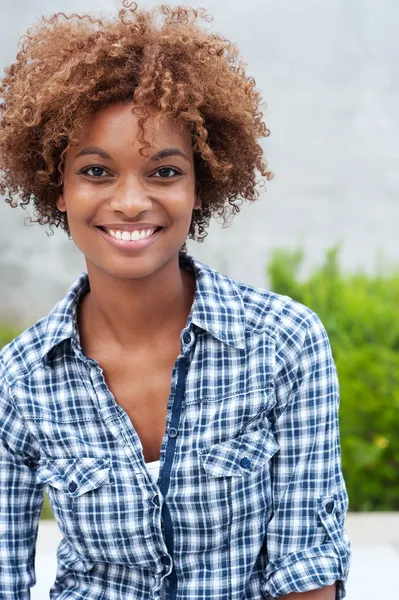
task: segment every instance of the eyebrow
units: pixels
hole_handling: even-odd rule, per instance
[[[151,161],[157,161],[170,156],[180,156],[186,159],[187,160],[189,160],[188,156],[180,150],[177,148],[167,148],[165,149],[160,151],[155,154],[151,157]]]
[[[160,151],[153,155],[150,159],[152,161],[157,161],[161,160],[170,156],[180,156],[184,158],[189,161],[189,157],[178,148],[167,148]],[[88,147],[83,149],[75,156],[75,160],[81,156],[92,155],[97,155],[104,159],[108,160],[112,160],[112,157],[100,147]]]
[[[83,149],[75,156],[75,160],[81,156],[92,155],[94,154],[99,156],[104,159],[111,160],[112,160],[112,158],[109,154],[99,147],[88,147]]]

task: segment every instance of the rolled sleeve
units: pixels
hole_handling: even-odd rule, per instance
[[[37,485],[34,469],[35,454],[34,445],[27,427],[16,409],[2,374],[0,364],[0,557],[1,571],[0,580],[0,599],[30,600],[30,587],[36,582],[34,563],[38,524],[43,501],[43,486]]]
[[[350,558],[350,544],[344,528],[348,499],[341,464],[338,411],[339,407],[339,384],[328,336],[318,316],[309,309],[305,319],[286,318],[280,335],[276,363],[275,389],[276,403],[272,418],[275,438],[280,448],[272,461],[273,514],[267,528],[266,540],[267,564],[261,583],[261,594],[269,600],[279,598],[293,592],[304,592],[325,587],[337,583],[337,600],[345,598],[345,584],[348,574]]]

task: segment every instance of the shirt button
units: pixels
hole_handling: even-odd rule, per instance
[[[152,500],[154,504],[154,505],[159,506],[160,506],[160,500],[158,495],[155,495],[152,499]]]
[[[189,332],[185,332],[183,335],[183,341],[187,344],[189,344],[191,341],[191,334]]]
[[[170,560],[169,556],[165,555],[164,554],[161,558],[161,562],[165,565],[169,565],[170,564]]]
[[[331,514],[333,511],[334,507],[334,503],[335,502],[331,501],[327,503],[325,507],[328,514]]]
[[[70,482],[70,483],[68,487],[69,492],[73,492],[72,493],[76,491],[77,487],[78,487],[76,482],[74,481]]]
[[[171,438],[175,438],[178,434],[178,430],[176,428],[172,427],[171,427],[168,432],[169,437]]]
[[[247,457],[243,457],[240,462],[240,465],[244,468],[249,468],[251,463]]]

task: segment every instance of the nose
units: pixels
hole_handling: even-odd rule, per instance
[[[111,210],[123,213],[128,217],[135,217],[144,211],[151,209],[152,205],[152,201],[144,187],[137,178],[129,178],[129,179],[121,183],[116,190],[109,203]]]

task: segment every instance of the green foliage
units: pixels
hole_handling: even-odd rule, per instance
[[[46,493],[44,493],[44,501],[41,516],[42,519],[50,519],[54,518],[53,515],[48,497]]]
[[[0,349],[5,345],[13,340],[18,334],[18,332],[12,328],[6,325],[0,325]]]
[[[314,310],[320,317],[328,333],[338,371],[341,392],[340,419],[342,463],[350,501],[350,509],[354,511],[387,510],[399,510],[399,271],[369,276],[363,273],[342,274],[338,262],[338,246],[329,250],[323,264],[314,270],[306,280],[299,278],[299,270],[303,262],[304,256],[302,251],[275,251],[267,269],[273,290],[289,296]]]

